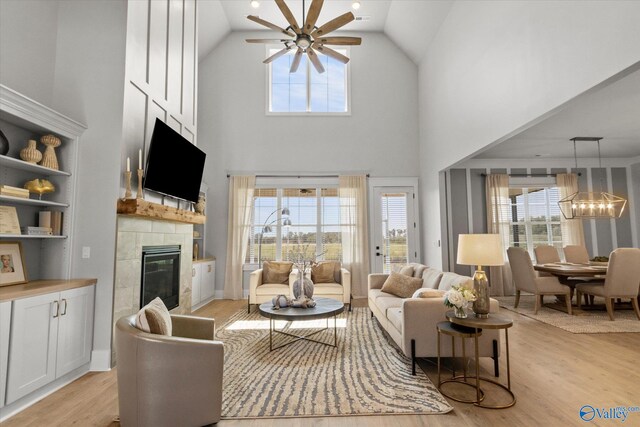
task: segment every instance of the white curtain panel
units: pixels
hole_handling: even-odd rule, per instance
[[[490,174],[486,178],[487,231],[491,234],[500,234],[505,249],[510,246],[509,235],[511,202],[509,196],[509,177],[505,174]],[[490,294],[495,296],[512,295],[514,292],[513,282],[509,265],[508,260],[504,266],[492,267],[489,268],[490,278]]]
[[[248,240],[251,227],[253,200],[255,189],[255,176],[230,176],[229,181],[229,205],[227,251],[224,290],[224,299],[243,299],[243,291],[242,287],[243,273],[242,269],[248,247]]]
[[[367,293],[367,280],[370,269],[369,258],[368,225],[367,211],[368,207],[367,196],[367,176],[339,176],[339,191],[341,218],[342,242],[342,266],[351,272],[352,290],[354,297],[364,297]]]
[[[578,218],[574,219],[565,219],[563,214],[561,216],[561,226],[562,238],[564,246],[571,245],[585,246],[584,232],[582,220]],[[557,185],[559,189],[559,196],[561,200],[569,196],[578,192],[578,179],[576,174],[572,173],[570,174],[557,174],[556,179]]]

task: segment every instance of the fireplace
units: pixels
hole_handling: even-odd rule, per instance
[[[179,306],[180,282],[180,257],[181,249],[179,245],[172,246],[148,246],[142,248],[142,271],[140,301],[140,307],[142,307],[157,297],[160,297],[169,310]]]

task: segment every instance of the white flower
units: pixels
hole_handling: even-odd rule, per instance
[[[469,302],[473,302],[477,298],[473,289],[466,288],[462,286],[458,285],[453,287],[445,294],[444,305],[450,307],[455,307],[459,308],[467,306]]]

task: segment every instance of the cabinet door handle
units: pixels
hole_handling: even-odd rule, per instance
[[[62,302],[64,302],[64,308],[62,314],[61,312],[61,316],[62,316],[66,315],[67,309],[67,301],[66,299],[62,299]]]
[[[59,301],[55,300],[53,303],[55,304],[55,315],[53,315],[53,318],[57,318],[59,315]]]
[[[210,265],[208,265],[208,272],[210,273],[212,270],[212,266]]]

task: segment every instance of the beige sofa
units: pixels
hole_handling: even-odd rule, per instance
[[[451,309],[443,305],[444,297],[428,298],[402,298],[380,291],[388,275],[386,274],[370,274],[368,278],[368,304],[372,314],[407,357],[412,359],[412,372],[415,376],[415,368],[416,358],[423,357],[437,357],[437,335],[436,324],[446,320],[445,313]],[[421,264],[409,264],[414,267],[413,277],[423,277],[423,288],[446,290],[457,284],[468,284],[472,286],[472,278],[448,272],[444,273],[436,269],[429,268]],[[493,357],[495,376],[499,374],[498,364],[499,350],[499,330],[483,330],[479,342],[479,352],[481,357]],[[441,343],[441,354],[446,357],[451,356],[451,340],[442,338]],[[499,305],[497,300],[491,298],[490,307],[491,312],[499,312]],[[469,339],[466,343],[467,354],[473,354],[473,341]],[[461,355],[462,350],[461,340],[456,340],[456,354]]]

